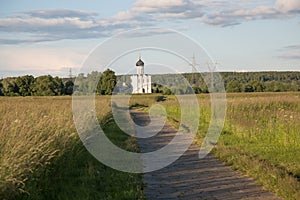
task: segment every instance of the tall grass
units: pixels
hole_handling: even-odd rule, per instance
[[[0,98],[0,128],[1,126],[0,143],[1,154],[0,159],[0,171],[1,183],[0,190],[1,194],[7,197],[14,197],[19,194],[24,193],[29,193],[26,190],[26,182],[31,181],[32,175],[45,168],[54,158],[64,154],[64,152],[76,138],[75,128],[72,122],[72,117],[70,107],[70,100],[63,98],[42,98],[34,97],[19,98]],[[37,176],[34,181],[39,181]]]
[[[233,165],[233,167],[247,173],[255,178],[261,184],[266,188],[287,199],[300,199],[300,182],[299,184],[300,171],[300,93],[269,93],[267,94],[253,94],[245,96],[233,95],[229,95],[228,102],[228,108],[226,125],[222,136],[216,149],[216,155],[228,163]]]
[[[2,97],[0,103],[0,199],[97,199],[136,198],[134,199],[142,198],[142,194],[141,190],[142,184],[140,176],[116,171],[103,165],[91,156],[86,150],[82,144],[77,134],[73,123],[71,97]],[[115,128],[115,124],[111,122],[107,122],[106,129],[107,134],[118,143],[134,151],[138,150],[135,145],[135,141],[128,137],[123,137],[121,131]],[[110,98],[102,96],[97,98],[96,105],[99,121],[104,120],[110,111]]]
[[[119,172],[103,165],[93,158],[86,150],[78,137],[73,123],[70,97],[2,97],[0,101],[0,199],[70,199],[74,199],[143,199],[141,177],[138,175]],[[228,94],[227,116],[223,132],[213,153],[219,158],[234,168],[249,174],[267,189],[286,199],[300,199],[300,122],[300,93],[254,93],[248,94],[242,93],[240,94]],[[105,130],[108,136],[114,143],[132,151],[138,151],[135,140],[124,134],[108,116],[111,110],[109,97],[101,96],[96,98],[96,105],[99,121],[105,122]],[[177,127],[181,119],[181,110],[175,96],[167,96],[166,101],[160,95],[132,95],[130,102],[130,106],[150,106],[155,103],[159,103],[164,106],[167,112],[169,121]],[[198,95],[198,100],[200,107],[200,121],[196,143],[201,144],[209,125],[211,112],[209,95]]]
[[[299,184],[300,173],[300,93],[243,93],[239,94],[227,94],[227,115],[225,125],[223,131],[216,147],[213,152],[219,158],[234,168],[242,171],[252,176],[267,189],[274,192],[278,195],[287,199],[300,199],[300,182]],[[207,131],[210,120],[210,100],[209,95],[198,95],[198,99],[200,107],[200,122],[196,142],[200,145]],[[167,101],[162,103],[165,107],[167,111],[169,120],[175,124],[180,122],[180,109],[174,96],[169,96]]]

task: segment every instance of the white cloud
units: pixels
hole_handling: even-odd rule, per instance
[[[133,14],[135,13],[130,11],[126,10],[128,11],[122,11],[113,16],[112,19],[121,20],[130,20],[134,18],[135,16],[136,18],[136,14]]]
[[[297,16],[300,12],[300,0],[277,0],[275,4],[268,0],[257,0],[249,1],[243,0],[239,1],[221,0],[163,0],[159,1],[155,0],[137,0],[129,10],[121,11],[115,15],[107,18],[98,18],[97,13],[77,10],[34,10],[21,13],[17,16],[13,16],[6,18],[0,18],[0,33],[16,33],[16,39],[0,37],[0,43],[5,44],[32,43],[47,41],[52,41],[66,39],[74,39],[91,38],[106,37],[123,30],[148,26],[158,25],[162,19],[166,22],[183,22],[187,23],[191,20],[197,21],[214,26],[219,26],[223,27],[237,25],[246,21],[268,19],[284,18]],[[28,37],[17,37],[21,33],[32,34]]]
[[[178,10],[175,8],[180,8],[187,5],[189,1],[181,0],[142,0],[137,0],[134,4],[132,10],[132,11],[137,12],[157,12],[172,11]]]
[[[245,21],[255,20],[268,19],[273,19],[283,17],[283,16],[279,11],[274,8],[265,6],[260,6],[256,7],[247,9],[239,9],[224,11],[219,11],[209,14],[202,19],[201,20],[208,24],[213,25],[225,26],[232,25],[237,25]]]
[[[8,38],[0,38],[0,42],[3,44],[34,43],[36,42],[51,41],[66,39],[72,39],[93,38],[106,37],[115,32],[128,28],[138,26],[139,22],[136,20],[131,20],[130,16],[125,17],[126,13],[121,14],[115,18],[97,19],[94,13],[92,13],[81,11],[59,10],[40,10],[36,11],[23,12],[24,15],[5,18],[0,18],[0,32],[5,33],[15,33],[16,37],[14,39]],[[18,38],[18,34],[25,33],[31,34],[30,36]]]
[[[123,19],[129,18],[134,19],[146,15],[148,19],[156,20],[158,21],[162,18],[171,20],[173,19],[188,20],[190,19],[198,21],[211,25],[224,27],[241,24],[245,21],[256,20],[282,18],[291,17],[291,14],[287,15],[281,11],[269,0],[255,1],[257,0],[249,1],[211,0],[165,0],[161,1],[153,0],[137,0],[134,4],[132,8],[124,13],[120,13]],[[299,0],[289,0],[286,5],[290,5],[290,10],[295,11],[298,4]],[[277,2],[284,0],[277,0]]]
[[[284,13],[293,12],[300,12],[300,1],[298,0],[277,0],[275,4],[275,8],[276,8],[282,12]]]
[[[231,13],[232,16],[240,17],[244,17],[246,18],[250,17],[250,19],[258,17],[259,18],[268,18],[266,17],[276,15],[279,13],[273,8],[272,8],[265,6],[261,6],[251,9],[246,9],[236,10]]]
[[[49,9],[47,10],[33,10],[21,13],[21,14],[25,14],[31,16],[31,17],[46,18],[62,18],[66,17],[85,18],[93,17],[98,15],[98,13],[85,11],[76,10],[58,9]]]
[[[186,18],[186,17],[185,13],[161,13],[163,14],[159,14],[158,17],[161,18]]]
[[[16,18],[8,18],[0,19],[0,30],[3,31],[9,31],[7,32],[14,31],[12,32],[19,31],[30,32],[34,30],[42,31],[45,27],[47,30],[63,28],[61,29],[84,29],[96,27],[97,25],[94,21],[90,20],[82,20],[79,18],[69,18],[71,17],[65,18],[42,18],[32,17],[34,18],[29,17],[23,18],[18,17]]]

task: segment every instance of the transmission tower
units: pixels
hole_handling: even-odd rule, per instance
[[[196,75],[197,69],[196,71],[196,66],[199,66],[199,64],[197,64],[195,56],[195,54],[193,54],[192,61],[193,62],[189,65],[192,66],[192,83],[190,84],[195,85],[196,83]]]
[[[70,68],[69,71],[69,78],[72,79],[73,77],[72,72],[72,68]]]

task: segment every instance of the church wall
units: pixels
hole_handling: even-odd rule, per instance
[[[132,75],[131,78],[131,84],[133,88],[132,92],[133,94],[142,93],[152,93],[151,88],[151,76],[149,75]],[[143,90],[144,88],[144,92]]]

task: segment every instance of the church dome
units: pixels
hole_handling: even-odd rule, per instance
[[[136,66],[144,66],[144,63],[141,59],[141,58],[137,61]]]

